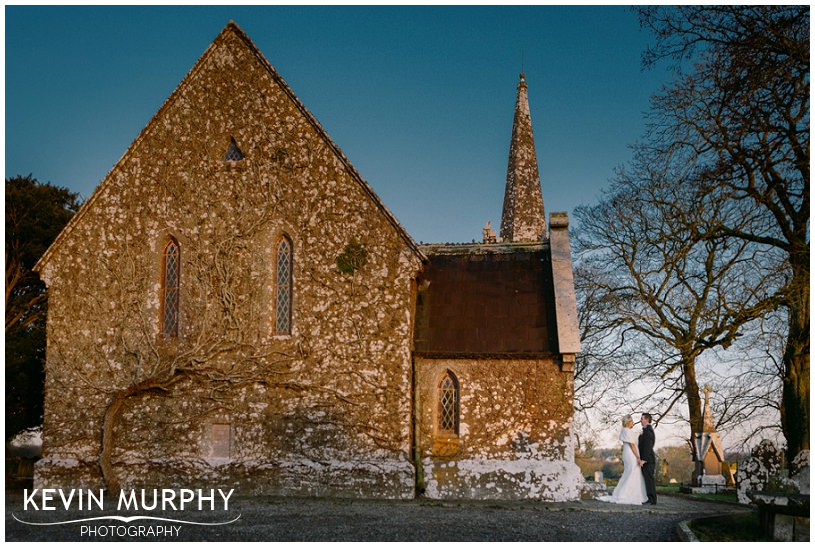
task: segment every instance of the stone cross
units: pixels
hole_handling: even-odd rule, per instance
[[[705,395],[705,405],[706,407],[709,403],[709,394],[714,392],[715,391],[706,384],[700,391],[702,391]]]
[[[703,423],[702,432],[715,432],[715,427],[709,400],[709,395],[715,391],[707,384],[700,391],[705,394],[705,399],[703,413]]]

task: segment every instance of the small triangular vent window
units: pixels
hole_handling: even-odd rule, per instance
[[[240,161],[245,157],[242,151],[238,147],[234,138],[230,138],[230,143],[226,152],[223,158],[223,161]]]

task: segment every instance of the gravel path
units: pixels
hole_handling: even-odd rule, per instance
[[[241,515],[234,523],[218,526],[181,524],[177,534],[161,539],[179,541],[539,541],[676,541],[676,525],[682,520],[744,510],[736,505],[694,500],[682,495],[662,495],[658,506],[619,506],[592,500],[565,503],[448,501],[419,500],[401,501],[276,498],[238,498],[230,501],[228,514],[221,512],[223,522]],[[83,523],[37,526],[19,523],[11,516],[34,522],[52,522],[115,513],[110,511],[92,513],[75,511],[22,512],[23,500],[21,493],[6,493],[5,539],[13,541],[150,540],[156,538],[136,535],[139,526],[156,530],[159,525],[169,527],[171,523],[152,521],[119,522],[111,519]],[[202,512],[182,512],[152,513],[174,519],[202,521]],[[105,536],[88,537],[81,529],[82,524],[104,527]]]

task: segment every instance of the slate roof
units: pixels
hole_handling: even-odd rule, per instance
[[[502,357],[513,356],[529,358],[551,355],[558,350],[553,281],[549,245],[543,242],[526,244],[456,245],[427,245],[420,248],[429,259],[418,281],[414,350],[417,355],[432,357]]]

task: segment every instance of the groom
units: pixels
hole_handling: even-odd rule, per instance
[[[640,464],[644,478],[647,496],[648,500],[642,504],[647,504],[656,505],[657,501],[654,476],[656,460],[654,450],[655,436],[654,431],[651,425],[652,418],[649,413],[643,413],[641,417],[642,433],[639,438],[638,445],[640,460]]]

